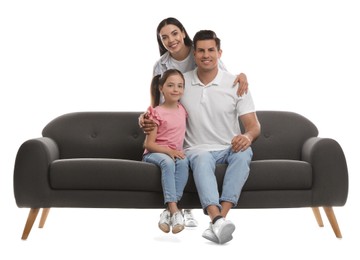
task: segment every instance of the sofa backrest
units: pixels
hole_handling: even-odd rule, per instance
[[[254,153],[253,160],[279,159],[300,160],[301,158],[302,146],[307,139],[318,136],[318,129],[312,122],[303,116],[293,112],[281,111],[257,111],[257,115],[261,126],[261,134],[252,146]]]
[[[138,124],[138,118],[141,112],[76,112],[63,115],[56,118],[46,125],[42,133],[44,137],[52,138],[58,144],[61,158],[118,158],[134,160],[141,160],[143,151],[143,143],[145,136]],[[252,146],[254,151],[253,160],[274,159],[290,159],[297,160],[301,159],[301,151],[303,143],[310,137],[314,137],[318,135],[318,131],[316,127],[311,121],[300,115],[292,112],[280,111],[257,111],[257,115],[261,125],[261,134]]]
[[[138,124],[138,118],[141,112],[76,112],[63,115],[56,118],[47,124],[43,130],[42,135],[53,139],[58,144],[61,158],[118,158],[136,160],[141,160],[143,151],[143,143],[145,136]]]

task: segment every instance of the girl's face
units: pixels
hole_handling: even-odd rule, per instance
[[[165,103],[171,103],[178,102],[182,96],[184,92],[184,83],[183,79],[180,75],[176,74],[175,74],[168,77],[163,85],[159,88],[162,93],[164,97]]]
[[[160,37],[165,48],[172,54],[179,52],[181,49],[185,47],[184,38],[186,37],[185,33],[180,30],[180,28],[172,24],[168,24],[163,27],[160,31]]]

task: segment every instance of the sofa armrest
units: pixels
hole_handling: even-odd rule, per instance
[[[49,195],[51,189],[49,183],[49,177],[48,172],[50,163],[59,158],[59,149],[56,143],[52,139],[45,137],[28,140],[21,145],[17,153],[15,161],[13,185],[14,185],[14,193],[16,202],[19,207],[29,207],[33,208],[46,206]]]
[[[312,198],[313,206],[343,206],[346,202],[348,194],[348,173],[346,160],[342,149],[338,143],[334,140],[329,138],[314,137],[307,140],[304,144],[302,151],[302,160],[308,162],[312,165],[313,175],[313,191]]]

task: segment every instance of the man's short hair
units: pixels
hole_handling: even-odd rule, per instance
[[[220,50],[220,40],[217,36],[215,32],[211,30],[200,30],[194,35],[193,40],[193,44],[195,51],[196,49],[196,47],[197,41],[202,40],[215,40],[216,44],[218,50]]]

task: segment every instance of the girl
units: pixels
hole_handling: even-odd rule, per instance
[[[162,173],[161,179],[166,209],[160,214],[159,228],[164,232],[168,233],[171,227],[174,234],[183,230],[185,226],[183,216],[177,205],[181,198],[188,179],[189,169],[189,163],[183,152],[183,143],[185,135],[187,113],[185,108],[178,102],[184,92],[184,78],[182,73],[178,70],[174,69],[166,70],[162,75],[155,76],[151,83],[151,105],[148,109],[147,114],[156,124],[155,128],[146,136],[144,144],[145,149],[143,157],[143,161],[153,163],[159,166]],[[160,96],[165,100],[160,105]]]

